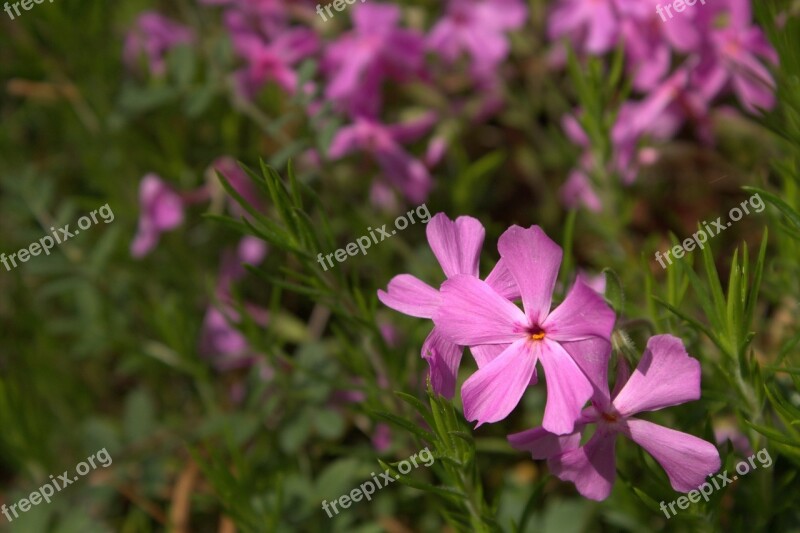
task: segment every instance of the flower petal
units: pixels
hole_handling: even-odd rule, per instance
[[[485,344],[508,344],[525,336],[524,329],[526,321],[525,316],[515,305],[498,294],[482,280],[468,275],[458,275],[444,282],[440,290],[441,304],[432,319],[444,336],[459,345],[470,346]]]
[[[584,340],[558,343],[569,354],[591,383],[594,389],[593,400],[603,407],[608,406],[611,402],[608,387],[608,367],[611,350],[611,343],[604,339],[597,337]]]
[[[556,435],[545,430],[541,426],[518,433],[508,435],[507,438],[512,447],[518,450],[530,452],[533,459],[539,460],[546,459],[552,456],[557,455],[576,449],[580,446],[581,434],[577,432],[565,435]]]
[[[500,295],[509,300],[515,300],[520,298],[520,294],[519,289],[511,273],[506,266],[504,260],[501,258],[486,278],[485,281],[491,287]]]
[[[504,419],[517,405],[529,383],[534,372],[537,356],[531,349],[532,345],[528,339],[521,339],[510,345],[502,354],[471,376],[462,387],[462,398],[465,417],[469,420],[478,422],[477,427],[488,422],[497,422]]]
[[[546,339],[542,341],[534,341],[534,345],[541,345],[540,359],[543,367],[547,386],[547,400],[542,425],[546,430],[559,435],[571,433],[583,407],[593,394],[593,386],[573,359],[558,343]]]
[[[500,238],[498,244],[500,254],[519,287],[526,315],[532,323],[541,325],[549,314],[552,295],[562,257],[562,249],[548,237],[540,227],[535,226],[525,229],[515,225],[506,230]]]
[[[444,338],[435,326],[422,345],[422,357],[429,363],[431,386],[436,393],[451,399],[454,394],[458,371],[463,352],[463,347],[457,345]]]
[[[478,277],[479,257],[485,234],[484,228],[478,220],[472,217],[464,216],[457,218],[455,222],[451,221],[444,213],[438,213],[428,222],[426,230],[428,241],[445,274],[449,278],[458,274],[469,274]]]
[[[549,458],[548,465],[552,473],[561,479],[567,481],[572,481],[581,495],[592,500],[601,501],[609,497],[615,478],[615,451],[616,433],[599,430],[583,447]]]
[[[599,337],[609,341],[616,318],[614,311],[610,308],[603,298],[578,278],[562,303],[551,313],[547,317],[541,326],[547,333],[547,337],[556,341],[565,342],[583,340],[594,337]]]
[[[688,492],[696,488],[702,484],[707,476],[718,471],[721,465],[719,453],[715,446],[708,442],[692,435],[661,426],[647,421],[632,418],[627,420],[623,431],[626,435],[645,449],[665,470],[669,478],[671,486],[677,491]]]
[[[440,302],[440,294],[432,287],[412,275],[402,274],[391,279],[386,292],[378,290],[378,299],[387,306],[395,310],[408,315],[421,318],[432,318]]]
[[[613,402],[617,411],[624,417],[643,411],[652,411],[698,399],[700,398],[700,387],[701,371],[699,361],[689,356],[681,340],[671,335],[659,335],[650,338],[643,356],[636,369]]]

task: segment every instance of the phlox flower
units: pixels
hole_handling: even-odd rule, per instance
[[[702,61],[693,74],[692,82],[709,100],[729,85],[744,107],[752,113],[758,113],[758,108],[771,109],[775,103],[775,84],[771,74],[762,61],[774,64],[778,62],[777,54],[758,27],[752,24],[751,0],[727,0],[727,2],[710,4],[697,15],[706,39],[706,45],[702,49]]]
[[[465,53],[471,58],[473,72],[479,75],[491,74],[495,69],[508,55],[510,47],[505,32],[521,27],[524,23],[527,15],[527,9],[524,3],[519,0],[449,0],[445,14],[432,29],[427,38],[427,48],[436,52],[447,61],[451,63],[458,59],[461,54]]]
[[[594,500],[603,500],[610,494],[615,478],[615,444],[617,435],[622,434],[643,447],[665,470],[671,485],[676,491],[689,492],[703,483],[706,477],[719,469],[721,463],[718,451],[712,444],[697,437],[634,417],[638,413],[657,410],[699,399],[701,371],[699,362],[688,355],[680,339],[669,335],[659,335],[650,338],[642,358],[633,374],[628,378],[625,364],[619,367],[623,370],[611,395],[606,382],[602,395],[595,396],[591,406],[584,409],[575,426],[575,431],[565,435],[558,435],[540,427],[507,436],[513,447],[530,452],[534,459],[547,459],[551,472],[561,479],[573,482],[581,495]],[[591,438],[581,447],[581,434],[591,423],[597,427]]]
[[[362,117],[356,119],[353,124],[341,128],[335,135],[329,148],[329,156],[333,159],[339,159],[357,151],[365,152],[374,158],[389,181],[402,192],[409,201],[419,203],[425,201],[432,186],[432,180],[425,164],[408,153],[402,145],[418,139],[435,123],[435,115],[427,114],[419,118],[408,122],[392,125],[381,124],[375,120]]]
[[[137,233],[131,244],[131,254],[138,259],[148,254],[158,243],[161,233],[174,229],[182,224],[184,217],[184,202],[179,194],[168,185],[157,175],[151,173],[144,176],[140,184],[139,193],[140,214]]]
[[[234,305],[232,294],[233,284],[243,278],[247,274],[243,264],[257,265],[263,261],[267,253],[267,248],[264,242],[255,237],[247,236],[241,240],[235,251],[227,250],[223,253],[219,275],[215,291],[216,302],[208,307],[203,323],[200,341],[200,353],[211,360],[218,370],[224,371],[247,367],[257,363],[261,366],[262,377],[271,372],[264,363],[262,358],[250,345],[246,338],[237,327],[243,320],[239,312]],[[244,304],[244,308],[252,320],[261,326],[267,326],[269,318],[269,311],[253,305]]]
[[[170,49],[182,44],[190,44],[195,40],[192,30],[154,11],[145,11],[139,15],[133,27],[126,35],[123,51],[123,58],[128,68],[134,68],[141,53],[147,57],[151,74],[162,76],[166,70],[165,56]]]
[[[235,50],[248,63],[245,68],[236,73],[240,91],[248,98],[252,98],[267,82],[274,82],[289,94],[297,91],[298,77],[294,67],[303,59],[315,53],[320,45],[317,35],[311,30],[303,28],[286,30],[269,41],[255,33],[246,32],[233,34],[232,38]]]
[[[499,239],[498,248],[504,267],[509,271],[521,294],[524,312],[477,277],[465,275],[452,276],[441,287],[441,303],[432,319],[444,338],[461,346],[502,345],[503,349],[469,378],[461,388],[465,417],[480,424],[503,420],[518,404],[527,386],[536,379],[536,364],[541,361],[547,380],[547,400],[543,423],[544,427],[557,434],[572,433],[575,421],[596,388],[595,383],[604,380],[610,348],[610,336],[615,320],[615,314],[602,298],[582,281],[577,280],[561,305],[551,312],[551,301],[563,252],[537,225],[526,229],[513,225]]]
[[[407,81],[421,72],[424,61],[424,40],[422,35],[415,31],[398,28],[401,14],[399,6],[389,4],[368,3],[354,7],[351,11],[354,26],[353,30],[327,46],[322,66],[329,80],[325,93],[326,97],[354,116],[363,115],[371,117],[377,116],[380,108],[380,89],[384,80],[389,79],[400,82]]]
[[[427,224],[426,231],[429,245],[448,279],[461,274],[478,280],[480,253],[486,231],[477,219],[465,215],[452,221],[443,213],[437,213]],[[433,318],[440,303],[440,292],[412,275],[402,273],[391,280],[386,291],[378,290],[378,297],[385,305],[404,314],[421,318]],[[422,357],[429,363],[431,384],[434,391],[449,398],[453,398],[458,370],[463,353],[463,347],[452,342],[442,335],[438,327],[434,327],[422,346]],[[486,283],[504,297],[515,298],[518,292],[508,272],[500,261],[486,279]],[[472,352],[480,366],[484,360],[480,351]]]

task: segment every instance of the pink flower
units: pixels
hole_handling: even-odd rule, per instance
[[[212,359],[215,367],[219,370],[224,371],[251,366],[258,361],[257,354],[253,352],[245,336],[235,326],[240,323],[241,319],[238,313],[230,307],[224,305],[223,309],[215,307],[208,308],[203,324],[200,345],[200,351],[203,355]]]
[[[326,98],[335,102],[354,116],[363,115],[376,118],[380,108],[380,89],[384,80],[389,79],[399,82],[407,81],[422,70],[424,58],[424,43],[422,35],[414,31],[397,28],[401,14],[399,6],[388,4],[369,3],[357,6],[351,10],[354,25],[354,29],[327,47],[323,63],[323,70],[328,76],[330,81],[326,89]]]
[[[450,0],[447,7],[446,15],[438,21],[431,31],[427,39],[427,47],[435,51],[450,63],[455,62],[463,52],[472,59],[472,71],[479,75],[491,74],[495,69],[508,55],[510,47],[505,32],[523,26],[527,15],[527,10],[524,3],[518,0]]]
[[[633,417],[637,413],[656,410],[700,399],[700,363],[688,355],[680,339],[667,335],[658,335],[649,339],[645,352],[634,373],[628,378],[626,365],[620,365],[622,371],[613,394],[609,394],[607,383],[601,396],[596,396],[592,406],[585,409],[576,423],[574,432],[564,435],[556,435],[541,427],[507,436],[513,447],[530,452],[534,459],[547,459],[551,471],[562,480],[572,481],[583,496],[598,501],[609,497],[615,478],[615,443],[617,434],[621,433],[643,447],[665,470],[672,486],[676,491],[689,492],[703,483],[706,477],[719,469],[721,463],[718,451],[712,444],[694,436]],[[588,424],[596,424],[596,430],[587,443],[581,447],[581,434]]]
[[[123,58],[128,68],[134,68],[141,53],[148,57],[150,72],[155,75],[160,76],[164,74],[166,69],[165,55],[171,49],[181,44],[191,44],[194,40],[193,32],[188,28],[153,11],[147,11],[140,14],[131,30],[126,35],[123,52]]]
[[[549,431],[559,434],[572,432],[575,421],[585,403],[592,395],[597,380],[604,380],[610,347],[610,336],[615,320],[615,314],[598,294],[578,279],[560,306],[551,312],[551,300],[563,252],[537,225],[527,229],[512,225],[499,239],[498,247],[502,261],[519,288],[525,313],[487,284],[473,276],[452,276],[441,287],[441,301],[433,321],[445,339],[462,346],[507,345],[504,349],[468,379],[461,390],[465,417],[480,424],[501,421],[516,407],[529,383],[534,380],[536,363],[540,361],[547,377],[547,400],[543,424]]]
[[[268,42],[258,34],[249,32],[234,33],[232,37],[235,50],[247,62],[247,66],[237,73],[240,91],[248,98],[253,98],[267,82],[273,82],[292,95],[297,89],[298,77],[293,67],[303,59],[315,53],[319,46],[319,40],[312,30],[302,28],[286,30]]]
[[[616,11],[616,0],[563,0],[556,3],[556,7],[548,20],[548,36],[554,40],[565,36],[578,45],[579,50],[594,54],[601,54],[610,51],[617,42],[620,29],[620,18]]]
[[[485,230],[478,220],[464,215],[452,221],[443,213],[437,213],[428,223],[426,230],[429,243],[447,278],[460,275],[477,279],[479,272],[479,257],[485,234]],[[386,292],[379,290],[378,297],[384,305],[407,315],[423,318],[433,318],[440,303],[440,295],[437,290],[410,274],[403,274],[394,277],[390,282]],[[434,327],[423,344],[421,356],[429,363],[431,381],[434,391],[449,398],[454,395],[457,373],[463,353],[463,347],[455,344],[442,335],[438,327]],[[518,293],[508,272],[499,262],[487,278],[487,284],[505,297],[514,298]],[[481,365],[480,355],[475,355]]]
[[[215,291],[217,303],[213,306],[209,306],[203,324],[200,342],[200,354],[212,359],[214,366],[219,370],[229,370],[251,366],[254,362],[262,366],[262,373],[268,369],[262,358],[250,345],[246,338],[237,327],[243,320],[234,305],[232,294],[232,284],[242,279],[246,272],[243,264],[259,265],[267,254],[267,247],[261,240],[248,235],[241,240],[235,252],[227,249],[223,254],[218,281]],[[261,326],[267,326],[269,319],[269,311],[254,305],[244,304],[244,308],[252,320]]]
[[[711,99],[729,84],[744,107],[752,113],[758,113],[757,108],[770,109],[775,105],[775,84],[771,74],[761,60],[777,65],[778,57],[760,29],[752,24],[752,17],[750,0],[729,0],[721,3],[707,6],[698,16],[707,44],[702,49],[702,61],[694,73],[692,81],[707,99]]]
[[[371,119],[359,118],[351,125],[341,128],[334,137],[329,148],[330,158],[338,159],[357,151],[366,152],[374,158],[384,173],[386,178],[391,182],[413,203],[420,203],[425,201],[432,186],[432,181],[427,167],[419,160],[413,157],[403,148],[402,144],[411,142],[421,137],[435,121],[435,116],[430,113],[416,120],[396,125],[385,125]]]
[[[148,254],[158,243],[161,233],[174,229],[183,223],[184,217],[184,202],[179,195],[158,176],[150,173],[141,180],[139,191],[140,215],[137,233],[131,245],[131,254],[138,259]]]
[[[225,18],[226,24],[231,34],[247,31],[256,31],[267,36],[277,35],[287,26],[289,2],[285,0],[201,0],[202,4],[226,6]]]

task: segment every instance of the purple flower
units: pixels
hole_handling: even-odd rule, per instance
[[[354,25],[354,29],[327,47],[323,63],[323,70],[330,79],[325,92],[327,99],[334,101],[353,116],[363,115],[376,118],[380,108],[380,91],[382,82],[386,79],[403,82],[420,73],[424,59],[424,39],[418,32],[397,28],[402,13],[397,5],[370,3],[357,6],[351,10]]]
[[[247,98],[253,98],[266,83],[272,81],[289,93],[294,93],[297,89],[298,77],[293,67],[303,59],[315,53],[320,45],[317,36],[312,30],[302,28],[285,30],[269,42],[258,34],[249,32],[234,33],[232,37],[235,50],[247,62],[247,66],[237,73],[239,88]]]
[[[444,17],[440,19],[432,29],[427,39],[427,47],[435,51],[448,62],[454,63],[463,52],[472,59],[472,68],[474,73],[480,76],[491,74],[499,63],[507,57],[509,52],[509,44],[505,32],[523,26],[527,15],[527,10],[524,3],[518,0],[450,0]]]
[[[140,184],[139,192],[140,214],[137,233],[131,245],[131,253],[135,258],[140,258],[146,255],[157,245],[161,233],[178,227],[184,221],[184,202],[179,195],[158,176],[150,173],[143,178]]]
[[[225,18],[226,24],[232,35],[242,32],[257,31],[266,35],[275,35],[281,32],[287,25],[288,6],[286,0],[201,0],[202,4],[226,6]]]
[[[397,125],[385,125],[367,118],[359,118],[351,125],[341,128],[334,137],[329,148],[329,156],[335,160],[357,151],[365,152],[372,156],[381,168],[386,178],[406,196],[410,202],[419,203],[425,201],[432,186],[432,181],[427,166],[404,150],[402,144],[411,142],[421,137],[435,121],[434,114],[427,114],[418,119]]]
[[[429,244],[447,278],[460,275],[476,279],[479,274],[479,257],[485,234],[485,230],[478,220],[464,215],[452,221],[443,213],[437,213],[428,223],[426,230]],[[440,303],[440,295],[437,290],[410,274],[403,274],[394,277],[390,282],[386,292],[378,290],[378,297],[382,303],[395,310],[408,315],[423,318],[433,318]],[[457,373],[463,353],[463,347],[452,342],[441,334],[439,327],[434,327],[422,346],[422,356],[429,364],[431,381],[434,391],[449,398],[454,395]],[[506,297],[513,298],[519,294],[508,272],[500,261],[487,278],[486,284]],[[473,352],[481,365],[483,354]]]
[[[433,321],[445,340],[461,345],[508,345],[503,350],[468,379],[461,388],[465,417],[480,424],[503,420],[518,404],[527,386],[535,379],[537,361],[541,362],[547,378],[547,400],[543,424],[550,431],[560,434],[571,432],[582,407],[592,395],[596,380],[604,380],[610,347],[610,336],[615,320],[615,314],[598,294],[581,281],[577,280],[561,305],[551,312],[551,301],[563,252],[537,225],[527,229],[512,225],[499,239],[498,247],[502,261],[519,288],[525,313],[487,284],[473,276],[453,276],[441,287],[441,301]]]
[[[165,56],[170,49],[181,44],[191,44],[194,40],[193,32],[188,28],[153,11],[147,11],[140,14],[131,30],[126,35],[123,52],[123,58],[128,68],[134,68],[141,53],[148,57],[150,72],[155,75],[160,76],[164,74],[166,69]]]
[[[217,304],[208,308],[203,324],[200,342],[200,352],[205,356],[211,358],[216,368],[223,371],[250,366],[255,363],[262,364],[262,373],[267,368],[259,354],[254,351],[245,336],[236,328],[243,320],[234,306],[231,291],[233,283],[242,279],[246,272],[242,264],[258,265],[266,257],[267,247],[261,240],[248,235],[241,240],[235,252],[227,249],[223,254],[215,295]],[[269,320],[269,311],[253,305],[244,304],[244,308],[253,322],[265,327]]]
[[[711,99],[729,84],[744,107],[752,113],[758,112],[757,108],[770,109],[775,105],[774,89],[775,85],[771,74],[761,60],[774,64],[778,64],[778,57],[760,29],[753,25],[750,0],[729,0],[721,3],[707,6],[698,16],[704,34],[707,38],[707,45],[702,48],[702,61],[693,74],[692,81],[707,99]]]
[[[620,19],[615,9],[616,0],[564,0],[557,3],[555,8],[548,20],[548,35],[552,40],[567,36],[572,42],[577,44],[579,50],[594,54],[601,54],[609,51],[616,44],[620,29],[619,25]]]
[[[239,314],[232,308],[225,306],[223,310],[213,306],[208,308],[203,324],[200,345],[200,352],[205,356],[213,359],[214,366],[219,370],[224,371],[251,366],[258,360],[257,355],[252,350],[246,338],[235,326],[241,321]]]
[[[658,335],[649,339],[645,352],[634,373],[627,379],[624,365],[613,394],[609,394],[607,383],[601,396],[596,396],[592,406],[584,410],[575,426],[575,432],[565,435],[556,435],[540,427],[507,436],[513,447],[530,452],[534,459],[547,459],[551,471],[562,480],[572,481],[583,496],[598,501],[609,497],[615,478],[615,443],[617,434],[623,434],[644,448],[665,470],[672,486],[676,491],[689,492],[703,483],[706,477],[719,469],[721,463],[718,451],[712,444],[697,437],[633,417],[637,413],[656,410],[700,399],[700,363],[688,355],[680,339],[667,335]],[[596,430],[586,444],[581,446],[581,434],[588,424],[596,424]]]

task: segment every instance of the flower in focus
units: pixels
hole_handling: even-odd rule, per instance
[[[575,432],[565,435],[556,435],[541,427],[508,436],[509,441],[514,448],[530,452],[534,459],[547,459],[551,472],[562,480],[572,481],[581,495],[594,500],[604,500],[610,494],[615,478],[615,448],[616,436],[621,433],[641,446],[663,467],[675,491],[689,492],[703,483],[706,477],[721,468],[720,456],[714,445],[695,436],[671,429],[634,417],[638,413],[656,410],[700,399],[700,363],[688,355],[680,339],[669,335],[659,335],[650,338],[642,358],[633,374],[628,378],[626,365],[620,365],[621,370],[614,393],[610,395],[606,383],[603,393],[593,398],[593,405],[584,409],[575,426]],[[597,429],[585,445],[581,446],[581,433],[590,424],[595,424]]]
[[[447,278],[459,275],[465,275],[476,279],[479,274],[479,258],[485,234],[485,230],[478,220],[464,215],[452,221],[443,213],[437,213],[428,223],[426,230],[429,244]],[[400,274],[391,280],[386,291],[378,290],[378,298],[383,304],[406,315],[422,318],[432,318],[436,312],[440,302],[439,291],[410,274]],[[463,353],[463,347],[455,344],[442,335],[438,327],[434,327],[423,344],[421,356],[429,363],[431,384],[435,392],[449,398],[453,398],[458,370]],[[514,298],[517,292],[505,268],[499,263],[487,278],[487,284],[507,297]]]
[[[133,69],[141,53],[148,58],[150,72],[155,75],[160,76],[164,74],[166,70],[165,56],[170,49],[182,44],[191,44],[194,40],[194,34],[190,29],[153,11],[145,11],[139,15],[133,27],[126,35],[123,52],[123,58],[128,67]]]
[[[543,422],[545,429],[558,434],[570,433],[581,410],[605,376],[610,347],[610,335],[615,322],[615,314],[598,294],[578,279],[562,303],[551,312],[551,301],[563,252],[537,225],[526,229],[513,225],[499,238],[498,247],[502,261],[519,288],[525,312],[499,294],[488,284],[473,276],[453,276],[441,286],[441,301],[433,321],[445,339],[460,345],[503,345],[504,349],[469,378],[461,388],[465,417],[480,424],[503,420],[518,404],[526,388],[536,377],[536,363],[541,361],[547,380],[547,400]]]
[[[140,258],[148,254],[158,243],[161,233],[174,229],[183,223],[184,217],[184,202],[179,194],[168,185],[158,176],[152,173],[146,175],[140,183],[139,194],[140,214],[137,233],[131,245],[131,253],[135,258]]]

